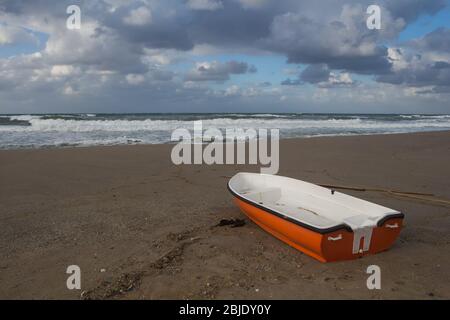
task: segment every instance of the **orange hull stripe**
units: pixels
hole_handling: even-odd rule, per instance
[[[326,262],[355,259],[368,254],[374,254],[388,249],[394,243],[400,232],[403,218],[393,218],[384,222],[382,226],[376,227],[373,230],[371,242],[369,250],[365,252],[356,254],[352,254],[353,238],[353,233],[344,229],[322,234],[308,229],[291,222],[241,200],[235,196],[235,202],[244,213],[253,221],[263,229],[277,238],[298,250],[322,262]],[[389,228],[385,225],[391,225],[397,224],[398,228]],[[330,239],[340,239],[335,241]]]

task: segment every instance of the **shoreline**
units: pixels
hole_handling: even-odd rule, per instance
[[[174,145],[179,142],[175,142],[170,141],[163,143],[140,143],[118,144],[90,145],[79,145],[57,146],[30,147],[16,148],[4,148],[0,147],[0,152],[7,151],[21,151],[44,150],[74,149],[93,148],[105,148],[116,147],[149,146]],[[337,135],[333,134],[327,135],[328,134],[310,136],[292,137],[280,138],[279,141],[310,139],[332,138],[349,137],[372,136],[386,136],[411,135],[431,133],[443,133],[450,132],[450,128],[449,130],[436,130],[426,131],[404,132],[397,132],[399,133],[391,132],[384,133],[354,134],[341,134]],[[202,144],[207,144],[210,142],[205,142]]]
[[[326,264],[318,262],[281,242],[259,228],[239,212],[226,188],[228,178],[239,171],[259,172],[261,165],[173,165],[170,158],[171,144],[153,145],[127,145],[36,149],[0,150],[0,196],[2,229],[0,255],[0,299],[81,299],[315,299],[450,299],[450,293],[450,233],[449,207],[378,192],[342,190],[342,192],[395,209],[405,213],[405,227],[396,243],[389,251],[357,260]],[[280,170],[278,174],[320,184],[337,184],[430,193],[442,198],[450,198],[450,165],[450,131],[434,131],[405,134],[342,136],[280,139]],[[82,274],[82,290],[66,289],[66,267],[74,264],[80,266]],[[366,286],[368,265],[379,265],[382,273],[382,290],[368,290]],[[245,225],[235,228],[217,226],[221,219],[244,218]]]

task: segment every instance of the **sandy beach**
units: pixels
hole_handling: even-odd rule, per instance
[[[323,264],[284,244],[259,228],[239,212],[226,188],[227,180],[238,171],[259,172],[259,166],[241,165],[173,165],[170,158],[172,144],[0,151],[0,299],[7,299],[255,299],[382,299],[450,299],[450,206],[376,192],[342,191],[405,213],[405,226],[397,242],[389,251],[352,261]],[[279,174],[316,183],[392,189],[433,194],[437,197],[450,199],[450,131],[410,134],[336,137],[281,140],[280,145],[280,167]],[[66,286],[66,268],[70,265],[81,266],[82,290],[68,290]],[[368,265],[377,265],[381,267],[382,290],[368,290],[366,286]],[[246,224],[239,227],[217,226],[221,219],[245,218]]]

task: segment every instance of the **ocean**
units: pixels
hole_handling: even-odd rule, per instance
[[[365,114],[251,114],[207,113],[209,114],[48,114],[30,115],[0,115],[0,149],[39,148],[75,146],[87,146],[137,144],[153,144],[170,143],[173,130],[180,128],[193,129],[193,122],[197,120],[203,120],[203,129],[214,127],[223,130],[227,128],[279,129],[281,139],[300,137],[358,135],[417,132],[443,130],[450,130],[450,115],[445,115]]]

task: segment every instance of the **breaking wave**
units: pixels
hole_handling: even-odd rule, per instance
[[[280,129],[281,138],[321,136],[397,133],[442,130],[450,130],[450,115],[385,115],[341,114],[233,114],[59,114],[37,115],[0,115],[0,148],[24,148],[47,147],[134,144],[143,143],[147,144],[164,143],[170,142],[173,129],[182,128],[193,130],[193,121],[202,120],[203,129],[214,127],[223,130],[229,128]]]

